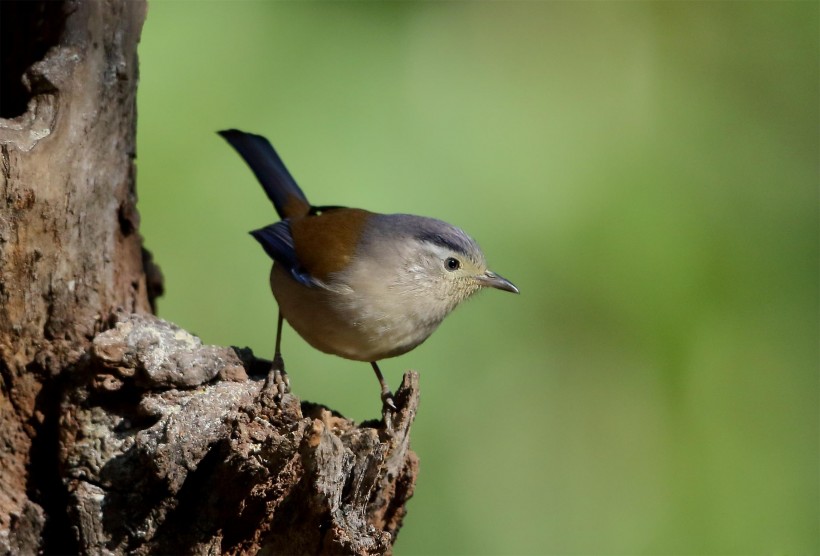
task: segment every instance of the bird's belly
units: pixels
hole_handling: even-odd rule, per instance
[[[386,307],[381,307],[372,300],[358,296],[356,292],[343,290],[337,291],[316,287],[307,287],[297,283],[278,265],[274,265],[271,274],[271,288],[284,317],[295,331],[313,347],[321,351],[349,359],[363,361],[375,361],[403,354],[419,345],[434,331],[438,324],[418,320],[411,314],[397,313]]]

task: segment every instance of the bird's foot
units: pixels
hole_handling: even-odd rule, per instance
[[[392,433],[392,425],[393,415],[397,410],[397,408],[394,401],[392,392],[388,389],[383,389],[381,394],[382,406],[382,416],[386,432]]]
[[[383,404],[383,409],[385,410],[389,409],[393,411],[397,411],[397,408],[394,401],[392,392],[389,390],[384,390],[381,395],[381,399]]]
[[[291,391],[289,378],[285,370],[284,362],[281,355],[277,354],[274,358],[263,388],[265,390],[273,393],[278,400],[283,396]]]

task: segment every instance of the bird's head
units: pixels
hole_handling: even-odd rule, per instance
[[[461,229],[440,221],[425,218],[422,227],[413,238],[416,243],[417,255],[421,275],[438,285],[438,293],[453,302],[453,307],[483,288],[490,287],[519,294],[518,289],[508,280],[488,269],[484,254],[476,242]]]
[[[395,269],[389,288],[397,294],[403,303],[414,303],[418,312],[429,313],[431,320],[440,320],[460,303],[487,286],[518,294],[518,289],[509,281],[488,269],[484,254],[476,242],[461,229],[439,220],[411,215],[380,215],[373,229],[375,242],[380,248],[373,250],[384,254],[385,265]]]

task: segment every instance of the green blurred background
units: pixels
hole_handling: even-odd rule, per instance
[[[140,48],[138,181],[143,232],[166,277],[158,314],[199,334],[208,343],[252,347],[261,357],[272,355],[276,309],[267,284],[269,259],[246,232],[275,221],[275,214],[247,168],[214,131],[234,127],[268,135],[312,201],[434,216],[461,226],[481,243],[493,268],[519,285],[521,296],[489,291],[457,310],[425,345],[381,366],[394,389],[409,367],[421,372],[422,402],[411,442],[421,459],[421,475],[396,547],[396,554],[804,554],[819,553],[818,307],[819,15],[818,2],[712,2],[602,3],[494,2],[304,3],[151,1]],[[379,416],[378,386],[368,365],[322,355],[286,329],[284,352],[296,394],[361,420]]]

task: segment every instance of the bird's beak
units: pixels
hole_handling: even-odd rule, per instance
[[[499,275],[488,270],[483,274],[476,276],[476,280],[480,285],[494,288],[518,294],[519,292],[518,288],[508,280]]]

